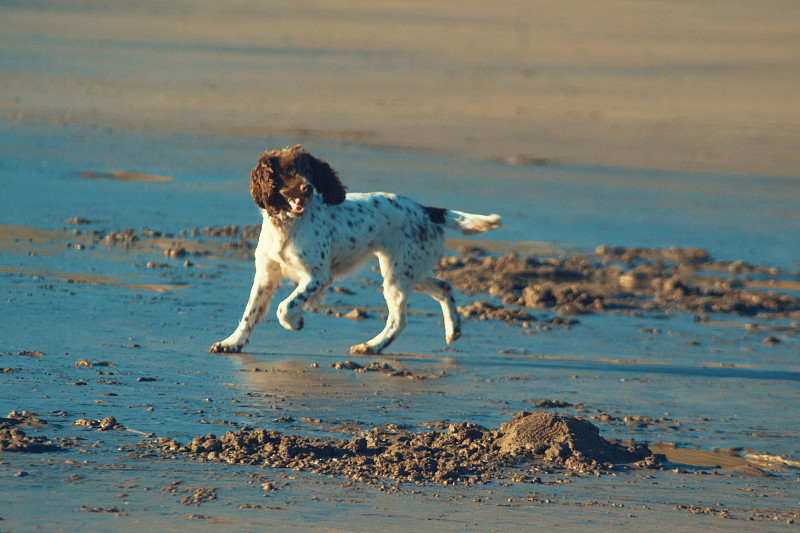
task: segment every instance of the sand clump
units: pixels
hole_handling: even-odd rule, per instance
[[[20,412],[12,411],[5,417],[0,417],[0,452],[44,453],[43,452],[58,450],[60,446],[43,436],[28,436],[20,427],[40,428],[48,424],[40,419],[36,413],[25,411]]]
[[[390,377],[401,377],[413,380],[421,380],[433,378],[441,378],[444,374],[432,375],[417,375],[406,369],[398,369],[386,362],[374,361],[368,364],[364,365],[348,360],[343,362],[330,363],[328,367],[338,370],[349,370],[357,373],[378,372]]]
[[[161,438],[133,446],[129,456],[147,456],[153,453],[168,458],[189,457],[196,460],[292,469],[374,483],[389,480],[420,484],[430,483],[445,484],[459,483],[482,484],[490,480],[508,477],[525,478],[514,472],[521,466],[540,472],[561,469],[597,475],[611,470],[618,464],[635,462],[639,466],[652,466],[658,463],[647,447],[641,444],[622,446],[603,439],[595,425],[578,418],[562,414],[521,412],[495,432],[468,422],[449,425],[444,432],[431,431],[413,432],[375,428],[350,440],[323,439],[293,435],[262,429],[245,429],[235,432],[230,431],[220,437],[213,434],[196,437],[184,446],[173,439]]]
[[[548,310],[567,316],[607,312],[628,313],[686,311],[703,317],[711,313],[725,313],[800,318],[800,298],[770,290],[757,290],[761,287],[780,287],[780,278],[787,276],[774,268],[749,265],[742,261],[725,262],[713,260],[705,250],[672,248],[662,249],[599,246],[594,253],[538,256],[522,255],[512,252],[496,257],[488,255],[478,248],[466,248],[461,256],[444,256],[436,269],[438,277],[449,281],[457,288],[467,294],[485,293],[500,299],[506,311],[495,305],[480,313],[481,302],[458,308],[464,317],[497,318],[507,322],[532,320],[520,312],[525,309]],[[750,282],[753,277],[761,278],[758,283]]]
[[[109,416],[102,419],[80,419],[73,421],[71,425],[91,428],[99,431],[122,430],[127,429],[117,422],[116,418],[112,416]]]
[[[78,437],[49,439],[43,435],[29,436],[21,427],[29,428],[37,431],[43,428],[51,428],[52,426],[33,412],[23,410],[22,412],[12,411],[5,417],[0,417],[0,452],[41,453],[62,450],[79,446],[82,439]],[[115,417],[109,416],[100,420],[84,419],[75,420],[71,425],[81,427],[93,428],[99,431],[122,430],[127,429],[118,423]]]
[[[523,309],[508,307],[481,300],[473,302],[467,305],[458,307],[458,311],[464,318],[468,318],[476,320],[499,320],[505,322],[520,322],[526,325],[537,320],[535,316]]]

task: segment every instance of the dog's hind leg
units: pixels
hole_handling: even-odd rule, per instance
[[[391,258],[383,254],[377,254],[384,279],[383,288],[384,297],[388,306],[388,316],[386,324],[382,332],[372,339],[366,342],[350,347],[350,353],[364,355],[380,353],[384,348],[393,342],[407,325],[407,314],[408,296],[411,291],[414,282],[405,276],[395,276],[396,265],[391,262]]]
[[[427,277],[416,286],[415,290],[427,294],[436,300],[441,306],[443,314],[446,337],[446,341],[449,345],[461,336],[461,324],[460,317],[457,311],[453,294],[452,286],[448,282],[431,277]]]

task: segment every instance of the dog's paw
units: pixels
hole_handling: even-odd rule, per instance
[[[460,329],[458,329],[447,335],[446,336],[446,340],[447,344],[451,344],[455,341],[461,337],[461,333]]]
[[[365,342],[357,345],[352,346],[349,351],[352,355],[373,355],[377,354],[373,347]]]
[[[300,315],[290,315],[286,313],[280,313],[279,311],[278,315],[279,323],[286,329],[294,331],[300,331],[304,326],[304,318]]]
[[[280,324],[286,329],[294,331],[298,331],[302,329],[304,325],[304,321],[302,315],[293,313],[297,310],[297,306],[293,305],[295,302],[290,299],[281,302],[277,311],[277,317]]]
[[[240,353],[243,347],[244,346],[235,344],[233,345],[225,344],[222,342],[218,342],[213,344],[209,350],[209,353]]]

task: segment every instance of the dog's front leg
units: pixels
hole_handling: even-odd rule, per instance
[[[262,266],[257,264],[256,273],[248,302],[242,317],[236,329],[229,337],[222,341],[212,344],[209,353],[239,353],[247,343],[254,328],[269,309],[269,304],[275,290],[280,287],[281,275],[280,266],[273,262],[267,262]]]
[[[290,296],[279,305],[277,312],[277,316],[280,323],[284,328],[296,331],[302,329],[304,324],[302,313],[304,307],[308,304],[315,305],[319,305],[326,291],[331,283],[331,278],[329,275],[315,278],[305,278],[300,281],[297,287]]]

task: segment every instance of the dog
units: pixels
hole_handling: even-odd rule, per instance
[[[210,346],[210,353],[238,353],[247,344],[255,326],[267,312],[272,295],[285,278],[297,282],[296,289],[278,306],[277,316],[281,325],[288,330],[301,330],[304,324],[302,312],[305,308],[320,306],[333,279],[349,274],[366,258],[377,256],[383,280],[383,294],[388,306],[388,318],[384,328],[375,338],[350,347],[351,354],[378,354],[396,339],[406,325],[408,298],[413,291],[427,293],[439,303],[443,312],[446,342],[450,344],[460,336],[461,328],[451,285],[429,275],[444,251],[444,228],[455,229],[466,235],[483,233],[501,225],[501,217],[495,214],[485,216],[421,205],[410,199],[390,193],[346,193],[336,171],[298,145],[291,148],[263,152],[251,173],[250,192],[263,217],[261,232],[255,252],[255,278],[245,310],[236,330],[227,338]]]

